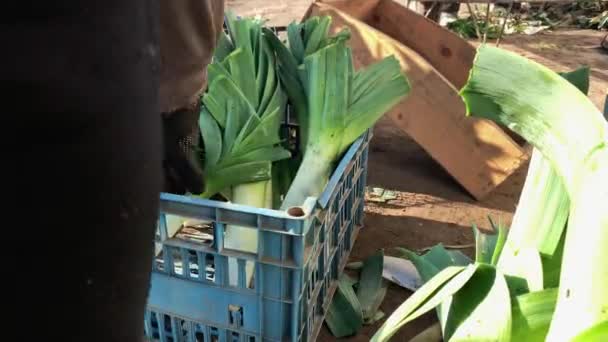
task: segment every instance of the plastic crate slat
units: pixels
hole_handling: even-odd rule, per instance
[[[242,292],[232,292],[230,297],[223,296],[219,287],[211,287],[198,283],[185,281],[169,276],[153,273],[152,278],[152,284],[149,297],[148,306],[152,311],[170,313],[176,316],[183,317],[201,322],[213,322],[212,326],[230,329],[229,316],[229,306],[233,305],[243,307],[243,322],[242,331],[252,334],[259,333],[257,322],[256,302],[258,297],[254,294],[249,294]],[[179,286],[180,292],[171,291],[175,286]],[[176,307],[180,308],[179,316],[174,312]],[[159,322],[166,329],[164,322]]]
[[[200,220],[211,221],[248,227],[287,232],[293,234],[302,234],[306,222],[307,216],[295,218],[282,211],[271,209],[258,208],[237,204],[210,200],[166,193],[161,193],[160,204],[160,208],[161,212]],[[310,214],[314,212],[316,202],[316,198],[308,198],[302,206],[305,213]],[[258,228],[258,222],[262,222],[264,226]]]

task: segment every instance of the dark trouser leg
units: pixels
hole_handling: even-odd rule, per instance
[[[154,233],[161,179],[161,134],[158,104],[158,3],[153,0],[114,0],[96,1],[74,0],[42,2],[3,11],[3,27],[0,33],[2,56],[3,101],[2,106],[7,154],[1,166],[8,172],[1,192],[10,203],[4,207],[2,248],[4,293],[3,309],[15,322],[4,322],[3,334],[12,331],[19,335],[16,339],[3,336],[8,341],[52,341],[51,336],[63,341],[96,342],[142,341],[143,312],[148,292]],[[6,139],[9,133],[15,134],[17,138]]]

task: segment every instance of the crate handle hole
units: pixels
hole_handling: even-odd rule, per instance
[[[306,215],[304,210],[300,207],[291,207],[287,209],[287,214],[294,217],[302,217]]]

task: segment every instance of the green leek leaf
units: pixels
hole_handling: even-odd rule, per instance
[[[372,342],[388,341],[402,326],[436,307],[455,293],[466,284],[476,271],[478,265],[470,265],[466,267],[449,267],[438,273],[415,292],[402,304],[396,309],[371,339]]]
[[[478,229],[474,223],[473,228],[474,236],[476,244],[476,254],[475,261],[478,263],[492,264],[493,257],[496,247],[498,239],[498,235],[494,234],[490,234]]]
[[[552,288],[541,291],[528,293],[514,297],[512,303],[512,341],[522,341],[539,342],[544,341],[547,334],[554,311],[557,298],[557,288]]]
[[[572,340],[572,342],[593,342],[608,341],[608,320],[603,322],[599,323],[588,329],[584,331]]]
[[[479,264],[474,274],[467,283],[454,294],[449,310],[443,336],[446,341],[495,341],[499,342],[510,341],[511,331],[511,307],[509,291],[503,274],[490,265]]]
[[[587,95],[589,90],[590,78],[590,67],[584,66],[570,72],[559,73],[559,75],[563,77],[580,90],[583,94]]]
[[[288,34],[289,47],[293,55],[298,62],[298,64],[302,64],[305,53],[304,43],[302,39],[302,25],[294,23],[290,23],[287,28]]]
[[[333,335],[338,338],[354,335],[361,329],[363,322],[363,318],[361,308],[359,302],[350,282],[352,281],[341,278],[338,282],[338,287],[326,314],[325,321]]]
[[[563,182],[571,201],[562,265],[557,305],[547,339],[551,341],[572,339],[592,326],[608,319],[608,258],[600,257],[608,244],[608,187],[602,186],[608,178],[608,124],[603,116],[584,94],[556,73],[532,61],[497,48],[483,46],[479,48],[467,85],[461,91],[468,112],[502,123],[515,131],[536,147],[551,163]]]
[[[373,320],[387,292],[387,286],[382,277],[384,254],[382,250],[380,250],[365,260],[361,273],[357,293],[357,297],[361,305],[364,323],[367,323]]]

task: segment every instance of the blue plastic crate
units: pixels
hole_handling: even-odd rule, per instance
[[[321,196],[317,199],[309,198],[303,206],[304,216],[294,217],[283,211],[264,209],[169,194],[161,194],[161,211],[157,240],[160,252],[154,262],[151,287],[145,318],[145,333],[149,339],[167,342],[211,342],[314,341],[322,325],[325,314],[337,285],[338,276],[345,266],[363,220],[368,148],[371,132],[367,132],[354,143],[340,161]],[[224,228],[228,223],[258,229],[258,253],[250,253],[225,249],[223,239]],[[166,219],[169,213],[208,222],[187,233],[181,232],[171,238]],[[238,279],[228,280],[229,258],[238,266]],[[254,266],[254,280],[250,285],[246,283],[248,263]]]

